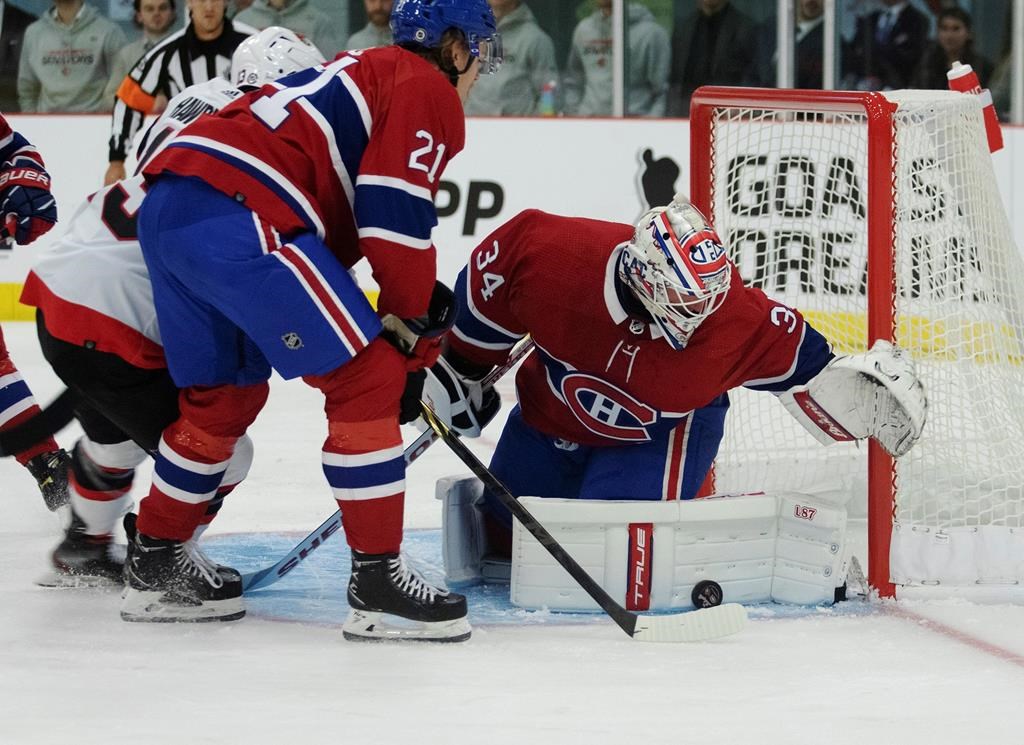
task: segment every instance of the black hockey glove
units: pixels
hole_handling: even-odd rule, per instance
[[[425,368],[417,371],[407,373],[406,384],[400,402],[400,424],[408,424],[419,418],[422,412],[421,401],[424,385],[427,374]]]
[[[450,289],[441,282],[436,282],[426,316],[410,319],[402,319],[390,314],[381,319],[384,326],[383,336],[408,358],[407,369],[411,372],[420,371],[434,364],[441,353],[441,346],[443,338],[454,322],[458,306],[454,295]]]

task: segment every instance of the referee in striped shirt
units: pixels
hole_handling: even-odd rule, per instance
[[[129,149],[147,114],[160,113],[168,100],[188,86],[206,81],[223,74],[229,69],[235,47],[256,30],[242,24],[234,24],[226,16],[227,0],[186,0],[191,20],[187,27],[169,36],[150,50],[135,64],[118,88],[113,110],[111,138],[109,144],[109,166],[104,178],[105,186],[126,177],[124,163]]]

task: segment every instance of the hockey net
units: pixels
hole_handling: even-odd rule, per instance
[[[736,390],[714,473],[717,493],[773,489],[854,494],[868,503],[868,580],[883,595],[894,595],[894,584],[1024,583],[1024,314],[1024,266],[1002,207],[986,143],[980,109],[974,96],[938,91],[872,93],[703,88],[695,95],[691,118],[691,198],[713,221],[746,281],[796,308],[832,343],[836,353],[863,352],[875,338],[889,339],[912,353],[929,397],[929,419],[916,449],[895,463],[875,443],[820,446],[769,394]]]

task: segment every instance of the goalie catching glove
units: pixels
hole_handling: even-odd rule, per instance
[[[500,397],[493,387],[484,388],[481,382],[489,371],[460,358],[449,351],[445,356],[441,356],[433,366],[426,370],[427,375],[423,388],[423,400],[432,408],[436,415],[454,431],[465,437],[479,437],[483,428],[497,415],[501,405]]]
[[[923,386],[917,376],[912,360],[904,351],[880,339],[864,354],[838,356],[804,386],[797,386],[780,395],[780,399],[790,413],[817,439],[824,444],[874,437],[891,456],[899,457],[909,452],[921,435],[927,417],[927,400]]]

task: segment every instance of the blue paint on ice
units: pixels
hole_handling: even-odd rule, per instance
[[[350,571],[350,553],[341,533],[310,554],[308,558],[270,587],[247,594],[245,602],[250,616],[271,620],[333,626],[340,626],[349,612],[345,594]],[[510,604],[508,585],[479,584],[458,587],[457,591],[467,595],[470,622],[476,625],[563,625],[609,623],[602,612],[561,612],[524,610]],[[291,550],[304,535],[296,533],[234,533],[208,536],[203,541],[203,547],[210,557],[243,573],[252,572],[274,563]],[[429,581],[442,585],[444,573],[441,560],[440,531],[436,529],[406,531],[402,547],[407,559]],[[748,607],[751,617],[757,619],[796,618],[813,615],[861,615],[871,610],[870,604],[852,601],[825,608],[784,606],[769,604]]]

